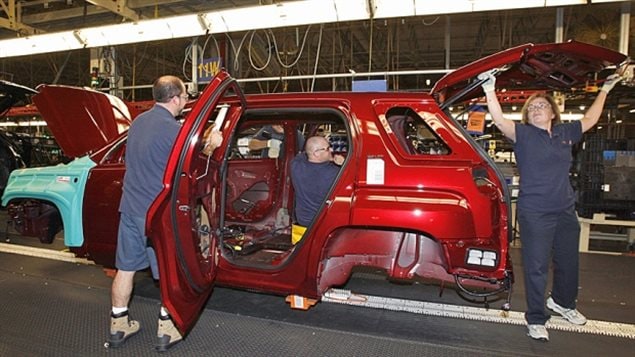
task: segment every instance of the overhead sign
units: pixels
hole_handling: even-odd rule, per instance
[[[209,81],[219,72],[222,67],[222,58],[218,57],[214,57],[210,58],[202,59],[202,62],[198,65],[197,70],[197,76],[198,80],[203,81]]]

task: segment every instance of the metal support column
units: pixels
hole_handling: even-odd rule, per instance
[[[555,42],[558,43],[562,43],[564,40],[564,9],[560,7],[559,6],[556,10],[556,21],[555,38]]]
[[[189,90],[192,95],[196,96],[198,93],[198,59],[199,55],[198,46],[198,37],[194,37],[192,40],[191,49],[191,65],[192,63],[191,72],[191,76],[192,80],[191,87]]]
[[[451,28],[451,22],[450,17],[451,16],[447,15],[445,16],[446,22],[445,33],[444,37],[445,55],[445,69],[450,69],[450,56],[451,36],[450,32]]]
[[[621,8],[620,36],[619,43],[619,52],[626,54],[630,53],[629,52],[629,36],[630,22],[631,2],[623,2]]]

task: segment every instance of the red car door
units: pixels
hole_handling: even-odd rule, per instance
[[[176,141],[164,175],[164,188],[153,203],[148,213],[146,230],[157,254],[160,276],[160,286],[162,302],[168,309],[176,325],[182,333],[188,333],[211,292],[217,269],[221,213],[220,204],[221,190],[219,183],[225,149],[223,144],[209,156],[200,152],[205,144],[204,132],[220,118],[224,118],[223,123],[231,126],[232,118],[239,116],[242,109],[239,105],[219,106],[219,101],[231,90],[242,99],[242,94],[236,82],[226,72],[221,72],[212,81],[205,90],[186,119]],[[224,131],[224,142],[228,142],[230,128]]]

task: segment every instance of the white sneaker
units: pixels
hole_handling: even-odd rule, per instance
[[[584,325],[587,321],[586,317],[582,314],[576,309],[568,309],[561,306],[556,303],[555,302],[552,297],[549,297],[546,304],[549,309],[559,314],[568,321],[573,324],[580,325]]]
[[[544,325],[535,324],[531,324],[527,326],[528,328],[528,336],[529,336],[533,339],[544,341],[549,341],[549,334],[547,330]]]

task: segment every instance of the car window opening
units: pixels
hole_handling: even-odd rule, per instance
[[[340,115],[330,111],[323,113],[289,111],[289,113],[249,113],[242,118],[238,124],[229,147],[227,173],[223,184],[226,188],[224,208],[225,208],[223,233],[221,239],[222,253],[236,264],[263,267],[274,267],[282,265],[294,253],[296,245],[291,242],[292,225],[295,221],[294,208],[294,191],[290,174],[291,161],[298,155],[305,155],[304,150],[305,141],[310,137],[316,135],[325,136],[333,153],[347,155],[349,150],[349,133]]]
[[[400,147],[409,155],[447,155],[451,153],[449,147],[424,119],[419,116],[416,112],[409,108],[401,107],[397,107],[389,110],[386,114],[387,121],[391,128]]]

